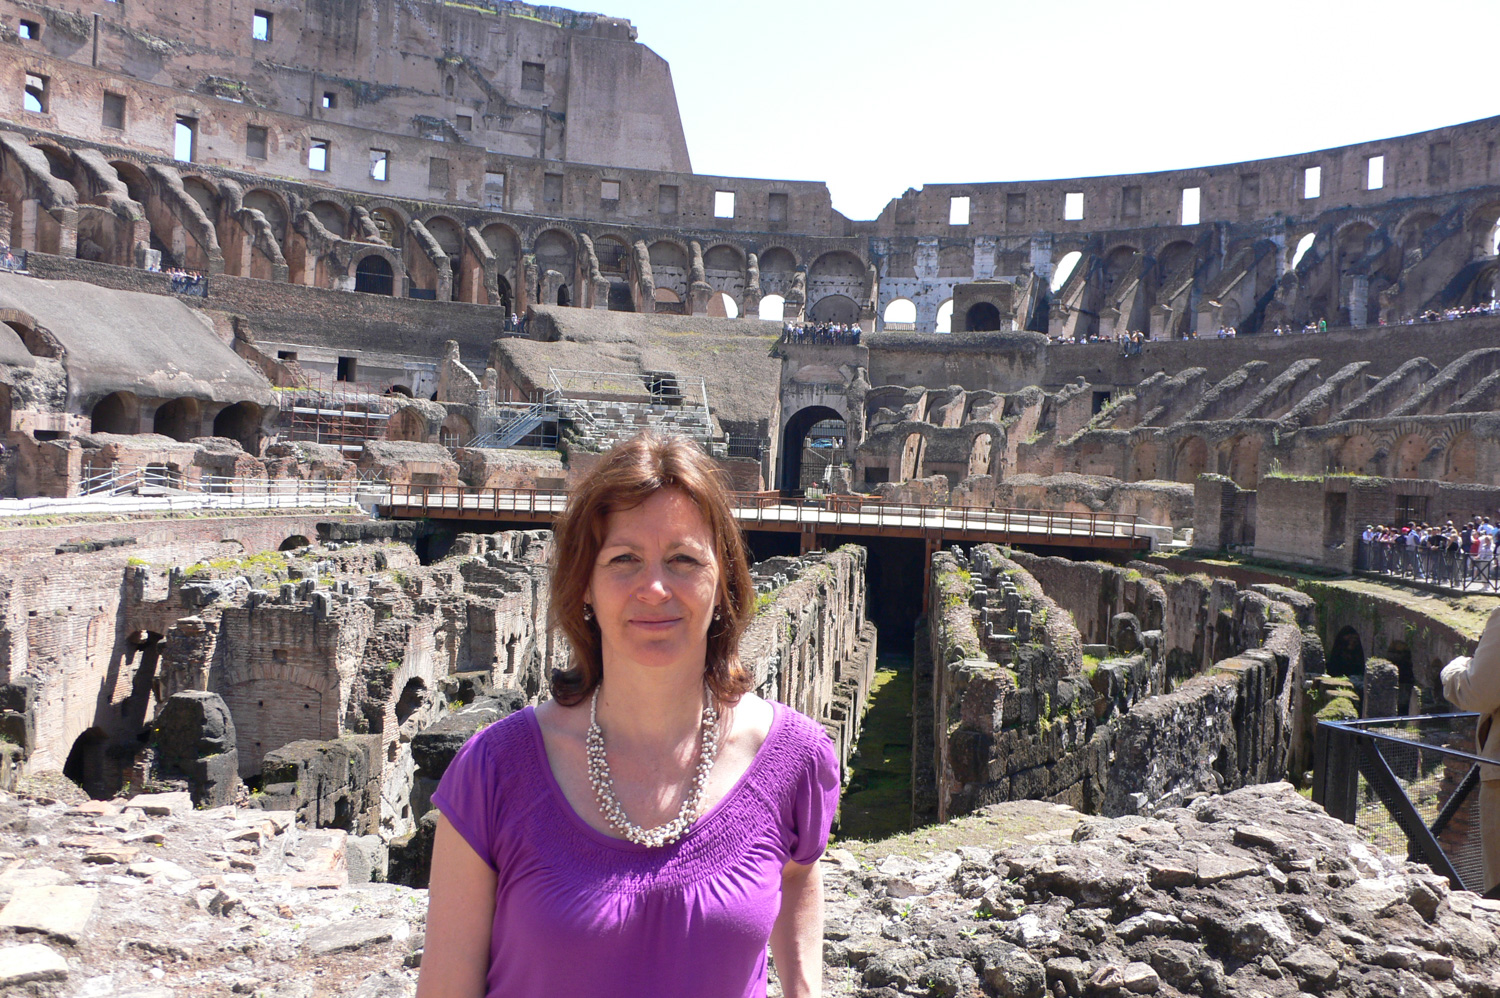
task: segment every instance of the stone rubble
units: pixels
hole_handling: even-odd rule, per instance
[[[1004,998],[1129,998],[1134,995],[1280,998],[1293,995],[1488,998],[1500,997],[1500,904],[1457,891],[1427,869],[1384,854],[1282,783],[1202,797],[1156,815],[1101,819],[1038,801],[994,805],[949,823],[880,842],[836,842],[825,857],[825,994],[837,998],[1000,996]],[[414,993],[425,927],[426,892],[385,883],[349,884],[349,839],[342,831],[299,829],[284,813],[230,807],[196,810],[151,801],[78,803],[38,796],[0,795],[0,993],[57,998],[172,998],[232,994],[301,998],[323,995],[404,998]]]

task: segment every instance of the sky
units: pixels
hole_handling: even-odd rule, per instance
[[[890,199],[926,184],[1061,178],[1194,167],[1296,153],[1398,135],[1500,114],[1500,0],[1402,0],[1245,0],[1241,3],[1121,0],[907,0],[757,0],[607,0],[606,15],[630,18],[644,43],[669,61],[694,170],[701,174],[825,181],[837,210],[854,219],[873,219]]]

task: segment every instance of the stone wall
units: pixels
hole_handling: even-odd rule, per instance
[[[826,552],[813,552],[798,558],[775,558],[755,565],[758,611],[741,642],[741,660],[754,678],[756,692],[764,698],[780,701],[821,722],[837,746],[841,762],[846,768],[857,742],[866,702],[874,676],[876,656],[876,631],[865,615],[867,551],[853,545]]]
[[[280,547],[287,539],[315,537],[317,522],[348,517],[315,512],[293,515],[201,516],[32,527],[9,527],[0,561],[0,684],[27,684],[33,690],[35,742],[27,747],[31,770],[62,770],[80,736],[95,745],[132,739],[150,715],[155,698],[150,689],[160,652],[161,629],[129,620],[126,578],[133,565],[171,565],[239,558]],[[91,786],[102,786],[103,772],[89,773]]]
[[[1231,584],[1148,575],[1151,566],[1129,569],[1017,553],[1009,558],[992,545],[982,545],[967,559],[944,552],[934,556],[930,648],[934,671],[932,763],[937,779],[938,820],[998,801],[1039,797],[1106,814],[1136,813],[1203,791],[1216,791],[1279,778],[1285,772],[1301,720],[1301,677],[1309,659],[1320,666],[1320,647],[1311,632],[1312,601],[1285,590],[1239,591]]]

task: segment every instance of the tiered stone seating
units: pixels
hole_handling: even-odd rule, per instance
[[[580,398],[566,398],[559,401],[560,409],[573,426],[569,446],[600,453],[648,428],[664,433],[686,435],[698,441],[715,457],[727,457],[727,442],[717,433],[711,415],[700,405],[670,405],[662,403]]]

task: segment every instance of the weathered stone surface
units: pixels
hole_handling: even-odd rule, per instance
[[[99,892],[91,888],[75,886],[39,886],[16,889],[13,893],[10,901],[0,913],[0,927],[8,927],[21,931],[37,931],[67,943],[78,943],[94,911]]]
[[[23,945],[0,948],[0,987],[10,987],[36,982],[50,982],[66,980],[69,973],[66,961],[61,955],[47,945],[32,943]]]
[[[407,922],[390,919],[369,919],[361,918],[334,924],[310,933],[304,943],[304,948],[313,956],[322,956],[340,952],[357,950],[407,937],[410,931]]]
[[[138,809],[151,816],[163,816],[178,815],[193,810],[193,801],[190,793],[185,791],[152,794],[141,794],[131,798],[124,806],[128,809]]]
[[[229,709],[217,693],[188,689],[170,696],[154,723],[157,740],[157,764],[162,775],[168,777],[179,775],[188,779],[193,800],[196,806],[217,807],[234,802],[238,782],[239,760],[235,727]]]

